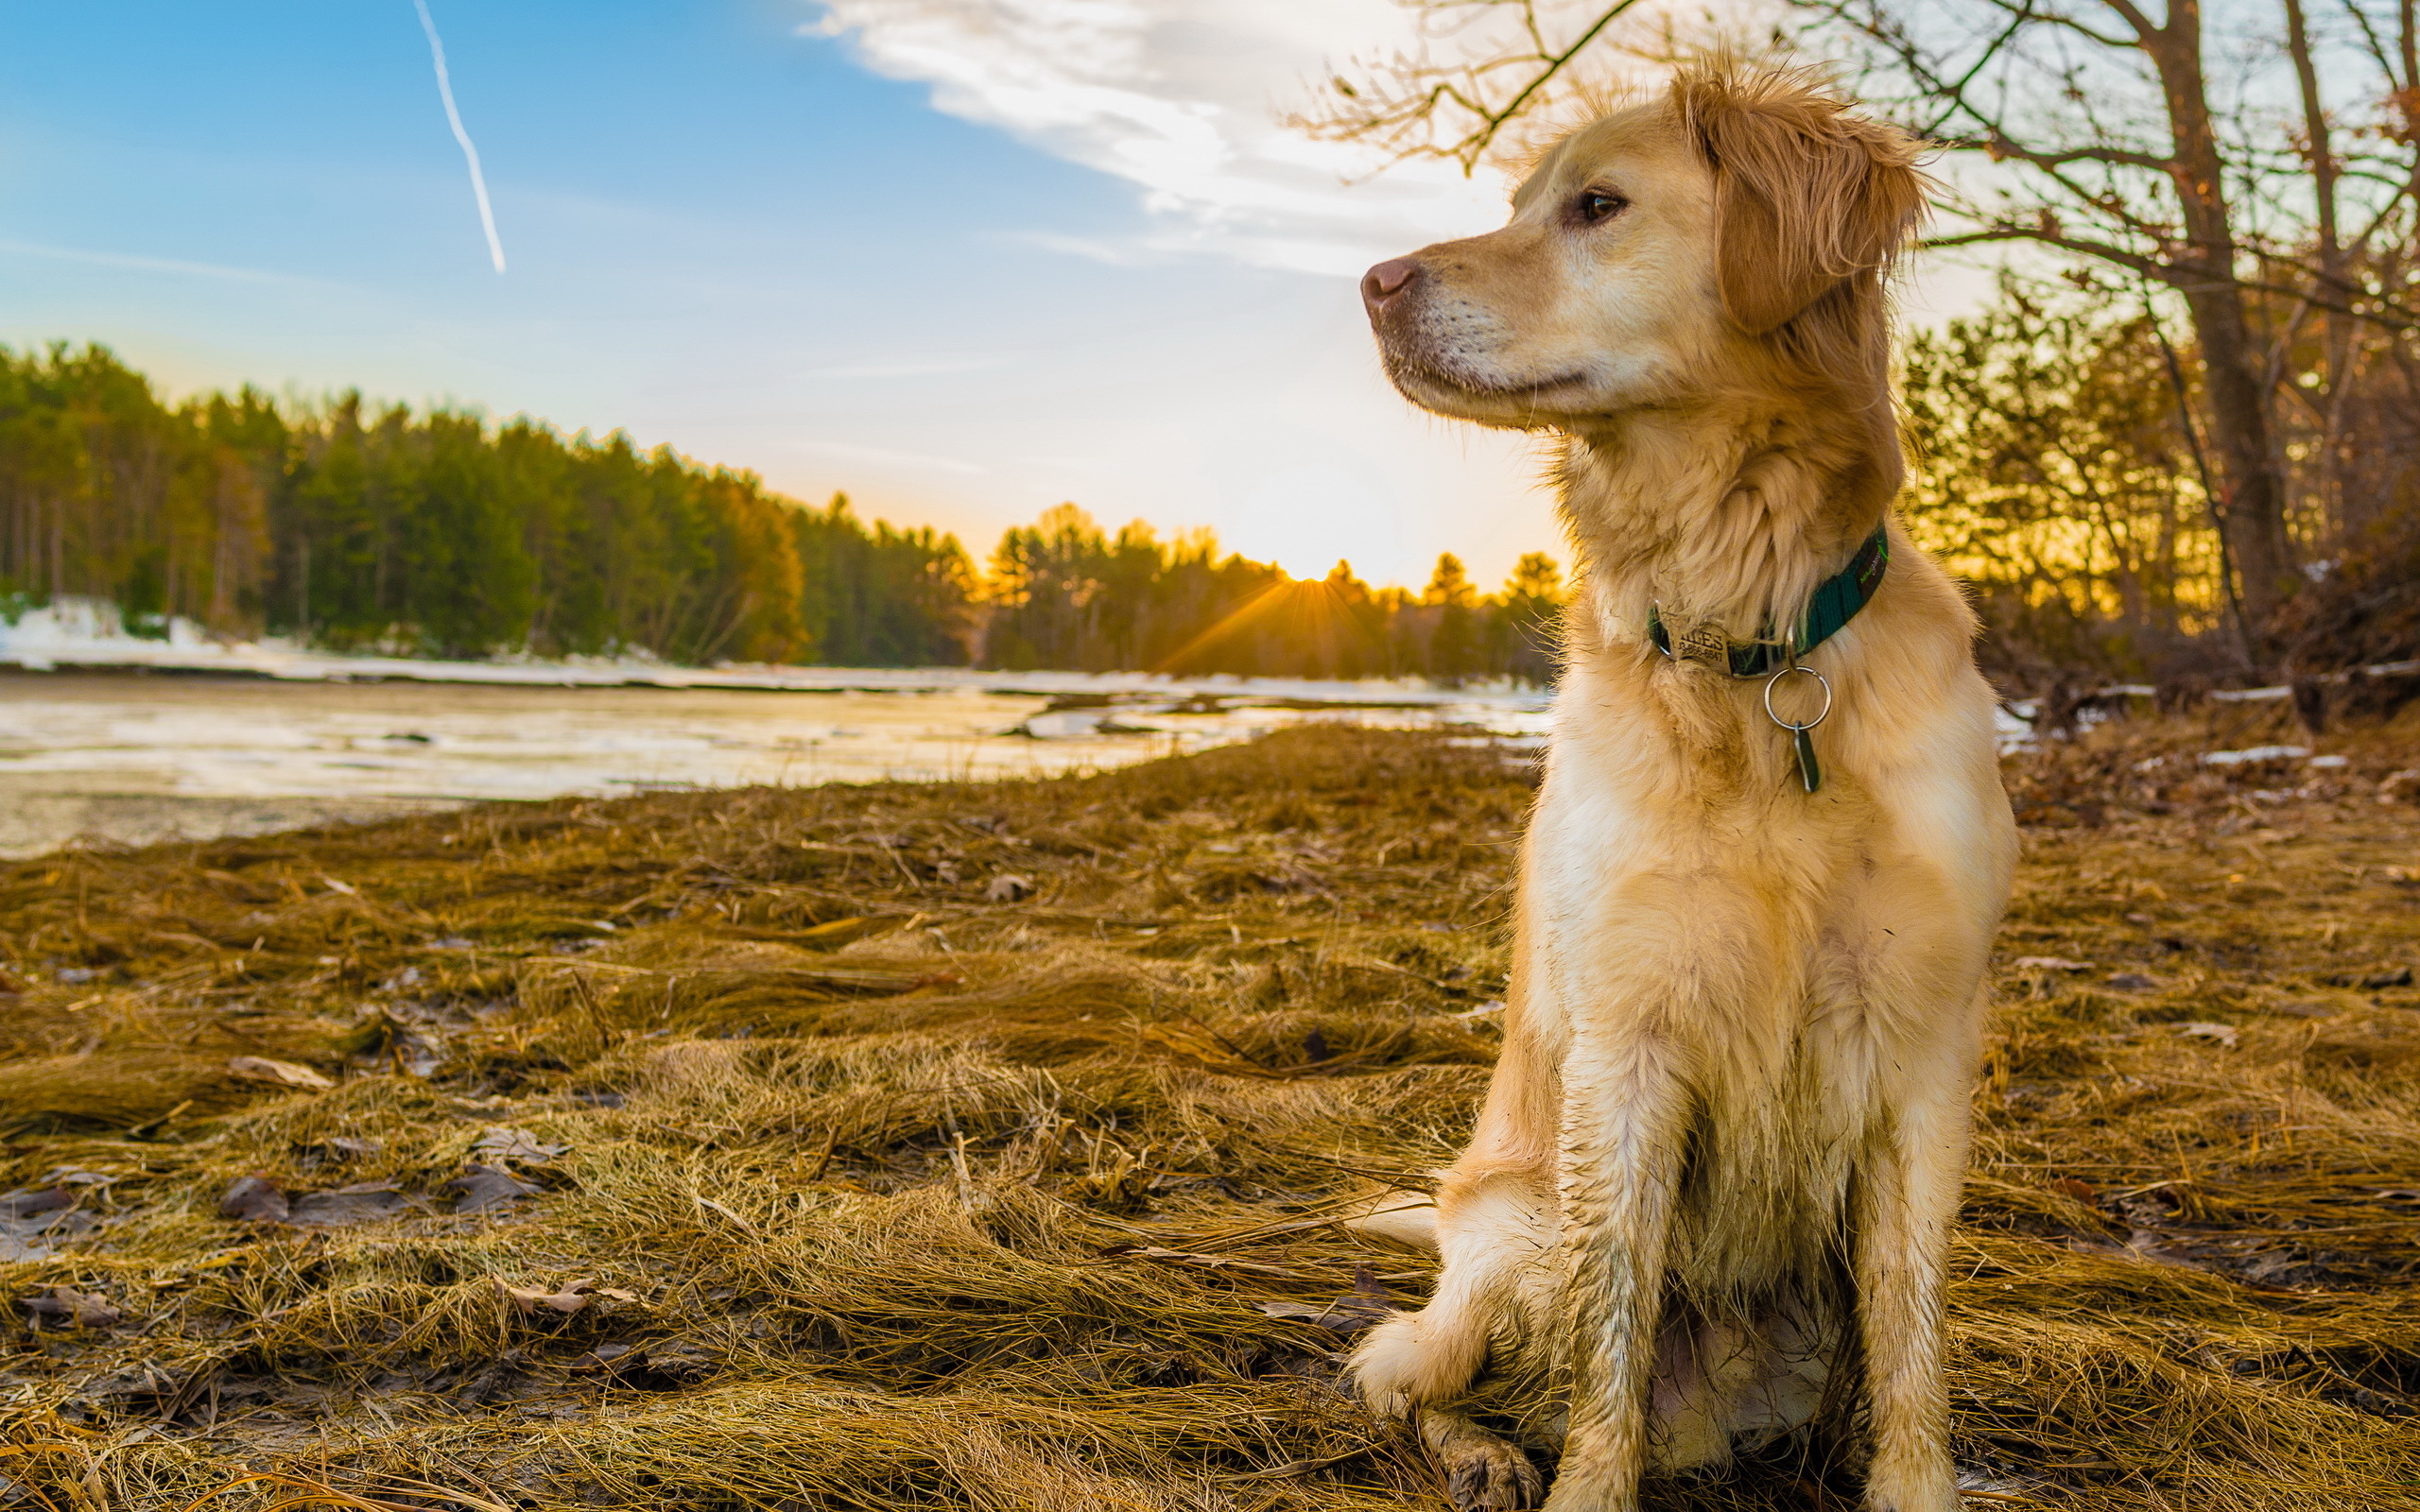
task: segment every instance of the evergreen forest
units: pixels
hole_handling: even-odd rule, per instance
[[[280,403],[251,387],[171,404],[104,346],[0,353],[0,614],[76,596],[113,603],[130,632],[162,636],[178,617],[229,639],[272,634],[332,649],[450,658],[641,653],[671,662],[1127,670],[1284,676],[1547,679],[1562,574],[1547,557],[1530,556],[1498,593],[1483,593],[1448,554],[1423,592],[1371,588],[1341,562],[1325,578],[1295,579],[1276,566],[1223,553],[1205,532],[1165,541],[1140,521],[1110,534],[1071,504],[1005,535],[983,569],[952,535],[861,519],[844,495],[814,507],[769,491],[755,475],[517,417],[499,425],[458,411],[372,405],[352,393],[311,407]]]

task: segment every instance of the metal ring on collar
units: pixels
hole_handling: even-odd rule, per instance
[[[1827,679],[1817,670],[1807,665],[1797,664],[1779,669],[1768,679],[1763,694],[1763,705],[1769,718],[1778,727],[1795,731],[1812,730],[1827,717],[1833,703],[1833,692]],[[1814,717],[1802,725],[1785,719],[1775,712],[1772,702],[1774,685],[1793,672],[1813,677],[1824,692],[1824,704]]]

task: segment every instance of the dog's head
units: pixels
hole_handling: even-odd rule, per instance
[[[1613,112],[1557,142],[1515,193],[1512,221],[1499,231],[1376,265],[1361,288],[1391,377],[1409,399],[1442,414],[1514,428],[1585,425],[1590,420],[1714,394],[1756,370],[1880,380],[1885,322],[1879,276],[1905,244],[1925,202],[1914,141],[1895,129],[1861,117],[1804,73],[1708,65],[1682,76],[1663,99]]]

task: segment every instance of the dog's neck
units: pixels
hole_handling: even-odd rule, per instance
[[[1841,570],[1879,521],[1901,479],[1895,430],[1885,398],[1865,405],[1755,399],[1638,410],[1569,435],[1556,468],[1563,510],[1582,559],[1585,629],[1573,637],[1572,655],[1632,650],[1645,643],[1651,605],[1670,627],[1718,629],[1734,642],[1747,642],[1795,623],[1819,583]]]

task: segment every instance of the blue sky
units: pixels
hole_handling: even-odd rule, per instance
[[[1379,379],[1351,283],[1367,260],[1489,224],[1499,185],[1415,173],[1347,188],[1337,163],[1273,126],[1270,111],[1323,55],[1390,42],[1385,0],[861,0],[825,8],[800,0],[527,0],[510,5],[432,0],[463,117],[482,154],[510,272],[493,273],[410,0],[14,3],[0,24],[0,340],[104,340],[174,393],[246,381],[305,395],[355,386],[377,397],[528,413],[754,470],[811,501],[846,488],[869,513],[956,529],[980,556],[1004,526],[1070,498],[1107,521],[1214,527],[1230,545],[1314,575],[1343,554],[1374,579],[1419,581],[1439,550],[1460,550],[1491,581],[1522,551],[1557,546],[1524,444],[1413,415]]]

